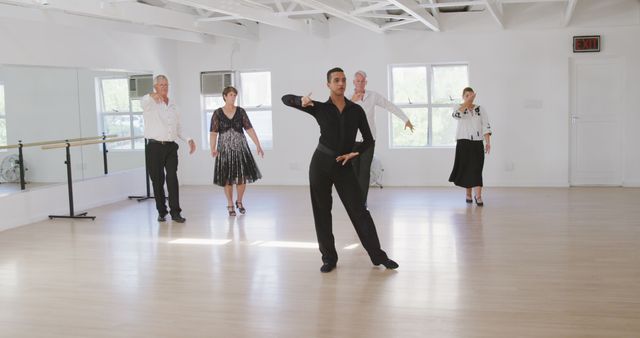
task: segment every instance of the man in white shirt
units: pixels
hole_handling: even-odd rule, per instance
[[[144,120],[144,135],[148,142],[146,149],[146,156],[148,156],[149,172],[152,181],[158,216],[158,221],[162,222],[166,220],[166,215],[170,213],[172,220],[179,223],[183,223],[187,220],[181,216],[181,209],[179,203],[179,187],[177,175],[178,159],[178,144],[174,141],[178,138],[188,143],[190,149],[188,153],[192,154],[196,150],[195,142],[190,138],[185,138],[181,132],[180,115],[174,103],[169,101],[168,94],[169,85],[166,75],[159,75],[154,78],[154,86],[155,92],[144,96],[141,101]],[[170,212],[167,210],[165,193],[164,189],[165,181],[167,186]]]
[[[398,107],[377,92],[365,90],[367,83],[367,74],[360,70],[355,73],[353,83],[356,88],[352,97],[352,101],[360,105],[364,109],[374,140],[374,145],[352,160],[354,169],[363,195],[363,200],[366,206],[370,180],[370,171],[374,153],[376,136],[375,113],[375,107],[378,106],[392,113],[402,120],[405,124],[405,129],[409,128],[413,132],[414,128],[406,114]]]

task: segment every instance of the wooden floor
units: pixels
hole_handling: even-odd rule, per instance
[[[307,187],[249,187],[245,201],[248,214],[234,218],[227,217],[222,189],[214,187],[182,187],[181,196],[186,224],[157,223],[153,202],[125,201],[88,211],[96,221],[46,221],[0,232],[0,337],[520,337],[640,337],[640,189],[596,188],[548,189],[492,188],[486,190],[484,208],[465,205],[463,190],[450,188],[390,188],[371,190],[369,206],[377,225],[383,248],[401,265],[396,272],[372,266],[359,242],[342,206],[334,199],[334,229],[339,256],[338,269],[322,275]]]

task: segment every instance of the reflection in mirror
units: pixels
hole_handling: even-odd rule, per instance
[[[128,72],[100,71],[91,70],[80,70],[79,81],[81,85],[81,91],[86,91],[85,101],[81,101],[81,111],[92,111],[92,117],[84,116],[87,120],[82,123],[83,134],[112,135],[119,137],[131,137],[130,140],[107,144],[108,152],[108,166],[109,172],[120,171],[144,166],[144,138],[134,138],[143,136],[143,117],[140,101],[143,96],[153,91],[153,75]],[[102,145],[83,146],[84,178],[100,176],[104,174]]]
[[[143,135],[142,114],[139,101],[141,96],[152,91],[152,75],[142,75],[146,72],[113,71],[36,66],[0,65],[0,146],[50,141],[59,141],[76,138],[96,137],[103,134],[132,137],[131,140],[109,144],[108,161],[109,173],[144,166],[143,139],[133,141],[133,137]],[[26,185],[27,189],[66,181],[65,150],[61,149],[44,150],[39,146],[28,147],[23,147]],[[72,176],[74,180],[103,176],[104,170],[102,144],[71,147]],[[0,195],[21,189],[15,178],[18,148],[0,149]]]
[[[0,81],[3,86],[3,113],[5,125],[7,146],[21,142],[30,143],[81,137],[79,118],[77,70],[65,68],[18,66],[0,66]],[[54,183],[63,182],[66,178],[66,169],[64,165],[64,157],[53,151],[45,151],[35,146],[23,149],[27,180],[31,187]],[[5,163],[5,169],[11,164],[15,168],[16,148],[0,152],[0,164]],[[17,185],[4,176],[0,181],[5,182],[0,186],[1,190],[15,190]],[[80,149],[72,149],[72,158],[79,158]],[[81,161],[78,161],[79,166],[77,170],[82,170]]]
[[[0,146],[7,146],[6,124],[5,106],[4,89],[4,85],[1,81],[0,84]]]

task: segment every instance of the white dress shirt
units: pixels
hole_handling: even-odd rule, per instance
[[[375,108],[377,106],[382,108],[392,113],[401,119],[405,123],[410,120],[407,115],[402,110],[379,93],[372,91],[366,90],[361,101],[353,101],[362,107],[365,112],[373,138],[376,139]],[[357,140],[362,141],[362,139],[359,132]]]
[[[482,106],[477,105],[470,109],[462,109],[462,107],[454,108],[451,116],[458,121],[456,135],[456,139],[463,139],[479,141],[484,140],[484,135],[488,134],[491,135],[492,131],[489,121],[488,115]]]
[[[144,136],[148,139],[153,139],[157,141],[175,141],[179,138],[187,143],[191,138],[185,138],[182,134],[182,130],[180,122],[180,115],[175,104],[170,101],[168,105],[163,101],[158,103],[148,94],[141,99],[141,105],[143,109],[144,125]]]

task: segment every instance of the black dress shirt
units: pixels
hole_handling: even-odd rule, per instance
[[[330,98],[325,102],[313,101],[313,106],[302,107],[302,97],[288,94],[283,96],[282,100],[285,105],[296,108],[312,115],[316,120],[320,127],[320,136],[319,143],[332,150],[338,155],[342,155],[354,151],[361,153],[373,145],[373,139],[369,125],[364,111],[361,106],[345,98],[345,107],[341,113],[337,107]],[[363,137],[363,142],[354,148],[357,133],[358,129]]]

